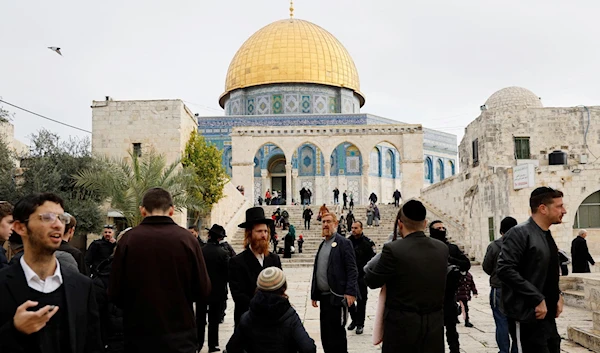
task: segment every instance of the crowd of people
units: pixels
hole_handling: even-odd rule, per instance
[[[140,209],[143,219],[140,225],[124,230],[115,239],[114,226],[103,226],[102,238],[93,242],[85,255],[69,244],[75,230],[76,218],[66,212],[63,200],[51,193],[28,195],[13,206],[5,202],[0,203],[0,238],[10,244],[11,258],[8,262],[3,249],[0,254],[0,352],[195,352],[203,348],[207,336],[209,353],[223,349],[230,353],[255,352],[316,352],[316,346],[287,296],[287,279],[278,253],[269,251],[277,223],[289,229],[284,241],[284,258],[288,256],[296,238],[295,227],[282,212],[266,217],[262,207],[249,208],[239,228],[244,230],[243,251],[237,255],[227,240],[226,230],[217,223],[207,230],[207,241],[202,241],[197,227],[181,228],[173,220],[174,206],[170,193],[155,187],[145,192]],[[472,327],[468,303],[478,292],[470,272],[471,262],[459,248],[448,240],[446,227],[442,221],[427,222],[427,209],[416,199],[401,204],[394,223],[394,232],[376,255],[376,244],[364,234],[364,225],[349,212],[342,223],[351,230],[348,238],[340,234],[340,219],[324,205],[318,211],[322,239],[315,257],[310,292],[312,306],[319,309],[321,343],[325,353],[348,353],[347,331],[364,332],[368,288],[381,288],[373,330],[373,344],[382,343],[382,352],[445,352],[444,331],[450,352],[459,352],[458,316],[462,315],[465,326]],[[539,187],[530,196],[531,218],[520,224],[510,216],[502,220],[500,232],[503,237],[489,244],[483,263],[483,270],[490,275],[490,304],[496,325],[496,338],[500,352],[560,352],[560,341],[555,320],[562,312],[564,301],[558,285],[560,264],[559,251],[549,229],[551,225],[560,223],[566,213],[561,192],[547,187]],[[573,272],[589,272],[589,263],[595,264],[586,246],[584,230],[572,243]],[[234,332],[224,346],[219,337],[219,325],[223,323],[229,291],[234,303]],[[372,193],[365,219],[374,222],[377,197]],[[312,212],[308,206],[303,212],[305,229],[309,229]],[[301,253],[303,239],[301,235],[297,242]]]

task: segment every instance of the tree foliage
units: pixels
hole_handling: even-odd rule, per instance
[[[112,159],[106,158],[100,159],[91,167],[78,173],[75,177],[77,187],[81,187],[92,193],[98,193],[102,198],[110,203],[111,207],[121,212],[126,219],[129,226],[136,226],[143,220],[139,210],[144,193],[151,188],[160,187],[170,192],[173,198],[176,209],[181,210],[185,208],[195,211],[202,211],[205,206],[204,202],[193,196],[200,191],[195,189],[193,173],[184,168],[180,168],[179,160],[167,166],[164,156],[151,152],[145,153],[143,157],[139,157],[131,151],[128,158],[120,159]],[[191,195],[188,190],[194,190]]]
[[[222,152],[214,145],[207,142],[203,136],[196,131],[193,131],[190,136],[185,148],[182,159],[182,164],[194,171],[195,185],[202,186],[190,192],[201,190],[197,196],[203,200],[208,206],[208,211],[217,202],[224,197],[223,189],[228,180],[228,176],[222,164]]]
[[[91,166],[94,160],[90,151],[90,142],[88,138],[63,141],[56,135],[46,130],[42,130],[31,136],[30,154],[21,159],[21,170],[16,170],[13,162],[9,165],[4,162],[4,156],[0,157],[0,198],[15,203],[22,197],[31,193],[52,192],[60,196],[65,202],[65,210],[77,218],[76,236],[85,235],[91,232],[97,232],[104,220],[99,208],[101,201],[99,195],[80,187],[74,186],[74,179],[72,175]],[[8,148],[4,142],[0,146],[0,155]]]

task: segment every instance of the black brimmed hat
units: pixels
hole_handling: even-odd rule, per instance
[[[210,228],[206,228],[204,229],[208,230],[208,234],[209,238],[216,239],[222,238],[226,237],[226,233],[225,229],[221,226],[217,224],[215,224],[209,229]]]
[[[256,224],[265,224],[269,225],[273,224],[273,220],[265,217],[264,210],[262,207],[253,207],[246,210],[246,221],[238,225],[239,228],[245,228],[245,229],[253,227]]]

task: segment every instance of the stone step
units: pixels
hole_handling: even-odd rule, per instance
[[[590,309],[588,304],[585,298],[585,292],[577,290],[570,289],[563,291],[564,295],[564,299],[565,305],[567,305],[584,309]]]
[[[595,352],[600,352],[600,331],[595,329],[590,329],[574,327],[568,327],[567,332],[569,340],[571,340],[580,345],[586,348]]]

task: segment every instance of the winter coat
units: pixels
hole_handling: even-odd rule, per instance
[[[96,299],[100,316],[100,330],[103,346],[106,352],[124,352],[123,319],[123,311],[111,302],[109,301],[107,291],[109,284],[110,272],[112,267],[113,257],[113,255],[98,265],[96,277],[93,278],[93,282]]]
[[[589,264],[595,264],[594,260],[590,254],[588,249],[587,242],[583,237],[577,236],[572,242],[571,252],[572,258],[572,263],[573,273],[589,273],[590,269]]]
[[[303,215],[303,219],[305,220],[309,220],[311,219],[313,214],[312,210],[311,210],[307,208],[307,209],[304,210]]]
[[[202,248],[202,252],[206,266],[207,271],[211,282],[211,292],[208,298],[208,303],[218,303],[226,301],[228,292],[227,286],[228,280],[228,264],[230,256],[227,251],[213,240],[209,240],[206,245]]]
[[[478,293],[472,276],[470,272],[467,272],[466,275],[462,276],[459,281],[459,285],[456,293],[458,301],[471,301],[471,293],[477,295]]]
[[[262,291],[258,291],[251,301],[249,311],[244,313],[240,321],[226,347],[228,353],[240,353],[244,352],[251,353],[316,353],[316,347],[314,340],[309,337],[297,313],[291,306],[288,299],[282,296]]]

